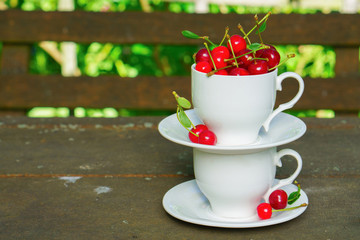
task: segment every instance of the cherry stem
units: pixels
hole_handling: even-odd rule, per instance
[[[243,25],[238,24],[238,26],[237,26],[240,31],[244,34],[244,39],[248,39],[247,40],[250,46],[251,44],[251,42],[249,38],[245,32],[242,26]]]
[[[227,26],[225,29],[225,33],[223,38],[220,44],[218,45],[221,46],[222,45],[224,41],[227,36],[229,31],[229,27]]]
[[[208,43],[204,43],[205,46],[208,52],[209,56],[211,60],[215,70],[217,69],[214,61],[212,57],[211,52],[207,44]]]
[[[293,53],[291,54],[287,54],[286,59],[282,60],[279,64],[269,69],[269,71],[271,71],[276,68],[277,68],[281,65],[285,63],[285,62],[291,58],[294,58],[295,56],[295,54]]]
[[[226,69],[234,66],[232,65],[227,65],[227,66],[217,69],[207,73],[208,78],[209,77],[213,75],[217,72],[221,70]]]
[[[196,62],[196,54],[195,52],[192,56],[194,62]]]
[[[259,24],[260,24],[258,20],[258,18],[257,13],[254,17],[256,22],[256,26],[258,30],[259,40],[260,38],[261,44],[263,44],[263,41],[261,36]]]
[[[308,206],[308,205],[307,203],[303,203],[303,204],[293,207],[281,209],[276,209],[278,210],[273,209],[272,212],[277,212],[286,211],[293,210],[299,208]]]
[[[269,12],[257,23],[260,24],[263,22],[263,21],[268,19],[268,18],[271,14],[271,12]],[[245,38],[247,38],[250,34],[251,32],[257,28],[257,25],[253,27],[244,37]]]
[[[204,36],[200,37],[200,38],[205,40],[209,42],[211,45],[216,46],[218,46],[212,42],[209,38],[208,36]]]
[[[234,60],[239,58],[248,54],[254,53],[259,50],[264,49],[269,49],[270,47],[266,45],[263,46],[257,49],[253,50],[250,51],[244,54],[238,56],[234,58],[225,59],[224,62],[226,62]]]
[[[231,36],[227,35],[229,45],[230,45],[231,50],[232,54],[235,59],[235,63],[236,67],[239,67],[237,62],[235,53],[234,52],[230,38],[230,37]]]
[[[176,113],[178,121],[179,121],[182,126],[192,134],[197,137],[198,137],[200,136],[196,134],[190,130],[185,126],[183,124],[180,120],[180,118],[178,114],[179,114],[181,107],[178,105]],[[192,127],[193,125],[194,130],[196,128],[190,120]],[[186,113],[185,114],[187,117]]]
[[[185,115],[188,119],[191,125],[194,129],[196,128],[194,124],[192,123],[190,119],[185,112],[182,107],[178,104],[177,107],[176,115],[179,122],[184,128],[197,137],[198,137],[200,136],[194,133],[185,126],[181,121],[179,116],[179,112],[182,111],[183,111]],[[177,100],[180,96],[174,91],[171,93],[174,95],[176,102]]]
[[[261,60],[268,61],[268,59],[266,58],[259,58],[255,57],[250,60]]]

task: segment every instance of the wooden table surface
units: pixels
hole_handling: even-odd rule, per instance
[[[278,148],[291,148],[299,152],[303,159],[303,168],[298,178],[309,199],[309,206],[302,215],[288,222],[267,227],[243,229],[229,229],[201,226],[181,221],[167,214],[162,206],[162,198],[169,189],[180,183],[193,179],[192,149],[168,141],[158,133],[157,126],[162,117],[147,117],[104,119],[75,118],[41,119],[32,119],[24,117],[0,117],[0,239],[182,239],[324,239],[359,239],[360,230],[360,118],[313,119],[303,119],[308,128],[306,134],[298,140]],[[283,157],[283,167],[277,171],[278,177],[285,177],[293,171],[294,161],[290,158]]]

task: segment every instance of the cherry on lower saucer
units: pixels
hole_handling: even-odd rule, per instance
[[[191,180],[175,186],[166,192],[162,201],[165,211],[172,216],[183,221],[195,224],[207,226],[227,228],[251,228],[268,226],[282,223],[293,219],[301,215],[308,207],[300,208],[295,210],[275,213],[271,219],[261,220],[257,217],[253,217],[246,219],[223,218],[215,215],[211,212],[208,201],[198,188],[195,180]],[[289,194],[297,190],[297,186],[291,184],[281,188]],[[301,189],[301,195],[298,201],[304,203],[310,203],[305,192]]]

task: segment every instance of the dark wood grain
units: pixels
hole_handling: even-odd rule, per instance
[[[171,91],[176,90],[188,96],[189,96],[190,77],[152,77],[122,78],[118,76],[80,77],[45,76],[23,75],[12,76],[0,77],[0,107],[7,108],[42,106],[55,106],[74,107],[78,106],[99,107],[133,108],[138,109],[174,109],[176,105]]]
[[[335,73],[338,75],[344,75],[352,73],[353,74],[359,74],[360,67],[359,60],[360,59],[359,54],[359,48],[351,48],[342,47],[338,48],[335,48],[336,60],[335,69]]]
[[[64,107],[68,107],[72,108],[82,106],[98,108],[109,107],[139,109],[159,109],[174,110],[176,106],[172,94],[173,89],[186,98],[191,99],[191,91],[190,76],[186,77],[149,77],[123,78],[116,76],[80,77],[45,76],[25,75],[12,75],[8,76],[0,76],[0,108],[29,108],[37,106]],[[332,79],[315,79],[305,78],[305,90],[303,95],[299,102],[294,106],[294,109],[323,109],[346,110],[355,110],[360,109],[360,82],[357,76],[349,76]],[[291,79],[283,81],[283,91],[278,92],[277,104],[290,100],[295,95],[298,88],[298,83]]]
[[[162,12],[145,13],[141,12],[133,12],[101,13],[76,11],[72,12],[43,12],[33,11],[29,12],[17,11],[1,11],[0,16],[0,41],[9,42],[34,42],[46,40],[61,41],[72,41],[84,43],[92,42],[135,43],[192,44],[201,42],[187,39],[181,36],[181,31],[186,29],[202,35],[207,35],[216,41],[221,41],[225,26],[229,26],[233,33],[238,32],[237,27],[239,22],[247,31],[254,26],[253,14],[193,14]],[[275,44],[319,44],[337,46],[360,46],[360,29],[358,25],[360,18],[358,14],[275,14],[270,17],[267,30],[262,37],[268,42]]]
[[[1,53],[0,72],[1,75],[18,74],[24,74],[28,73],[29,69],[30,51],[30,46],[25,45],[13,44],[4,44],[2,47]]]

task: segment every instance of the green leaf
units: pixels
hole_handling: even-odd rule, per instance
[[[290,205],[297,201],[300,197],[301,196],[300,191],[301,189],[300,184],[297,183],[297,181],[294,182],[296,183],[298,188],[296,192],[293,192],[289,195],[288,200],[288,204]]]
[[[256,34],[259,34],[259,31],[261,34],[264,30],[265,32],[266,26],[266,20],[265,22],[261,24],[259,28],[256,32]]]
[[[191,122],[190,120],[182,109],[179,109],[178,115],[180,123],[185,127],[187,128],[191,128],[192,124],[191,126]]]
[[[186,30],[184,30],[183,32],[182,30],[182,35],[188,38],[193,39],[197,39],[201,38],[200,36],[190,31]]]
[[[289,195],[288,200],[288,204],[290,205],[297,201],[300,197],[301,195],[299,191],[295,191],[297,192],[293,192]]]
[[[191,105],[190,100],[189,102],[186,98],[182,97],[178,97],[177,100],[178,104],[183,108],[187,109],[191,108]]]
[[[250,50],[258,50],[261,46],[261,44],[259,43],[252,43],[249,47]]]

